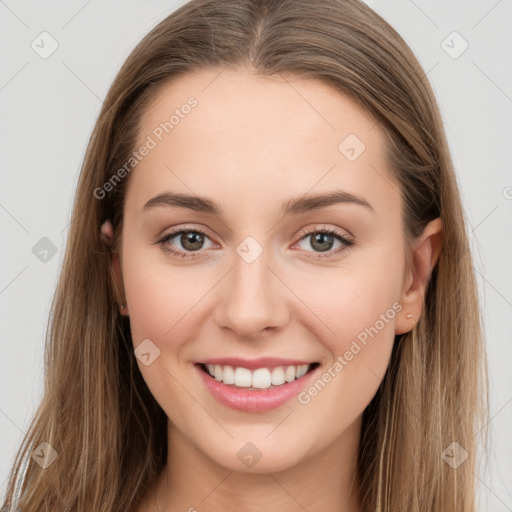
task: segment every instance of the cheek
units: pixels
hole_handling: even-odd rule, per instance
[[[338,418],[334,424],[339,425],[361,413],[371,400],[378,388],[388,366],[395,338],[395,319],[402,307],[399,301],[401,273],[400,261],[381,261],[381,266],[360,264],[351,268],[331,270],[323,276],[319,273],[306,280],[302,279],[302,284],[293,290],[302,298],[314,315],[306,314],[308,331],[314,332],[327,350],[329,360],[324,362],[324,369],[315,385],[306,390],[302,403],[309,403],[320,414],[327,410]],[[333,410],[333,403],[338,406]]]
[[[310,273],[310,278],[305,273],[294,277],[290,274],[289,279],[294,281],[293,290],[304,303],[312,314],[305,315],[303,319],[308,318],[308,326],[328,347],[333,354],[341,354],[348,350],[353,339],[359,339],[363,344],[370,331],[374,337],[393,339],[394,333],[394,319],[401,306],[398,302],[399,297],[399,268],[394,269],[393,264],[385,266],[386,271],[369,270],[362,265],[354,266],[350,268],[329,269],[325,272]]]
[[[195,330],[199,321],[197,316],[202,300],[211,286],[198,272],[193,270],[193,266],[172,269],[159,257],[138,256],[134,251],[127,260],[124,275],[124,284],[129,310],[130,328],[135,352],[145,342],[149,349],[151,360],[149,365],[144,364],[142,359],[137,358],[137,363],[143,377],[153,396],[164,410],[169,418],[176,420],[174,410],[189,411],[192,417],[186,415],[177,421],[186,423],[182,426],[186,430],[187,422],[193,422],[193,413],[198,414],[198,410],[193,410],[195,402],[183,390],[182,384],[187,378],[187,358],[182,355],[189,341],[195,338]],[[148,344],[145,340],[150,340],[153,344]]]
[[[199,306],[201,298],[205,296],[210,288],[207,271],[201,271],[198,266],[184,266],[180,268],[173,268],[165,263],[165,257],[152,250],[152,255],[145,254],[141,251],[132,253],[127,261],[123,276],[126,295],[129,306],[130,323],[134,345],[146,338],[155,339],[160,346],[168,345],[168,340],[179,339],[175,334],[179,331],[183,332],[184,326],[189,325],[194,313]]]

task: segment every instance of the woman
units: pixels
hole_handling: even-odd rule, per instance
[[[463,211],[441,119],[431,87],[407,44],[382,18],[358,0],[206,1],[191,1],[166,18],[141,41],[120,70],[108,94],[89,144],[79,180],[64,263],[55,297],[47,350],[45,394],[13,468],[5,504],[24,510],[127,511],[202,510],[417,511],[476,511],[475,476],[477,443],[486,436],[486,386],[485,355],[478,300]]]

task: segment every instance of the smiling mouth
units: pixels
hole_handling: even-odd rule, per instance
[[[197,363],[201,370],[213,379],[226,385],[233,388],[254,391],[277,388],[292,382],[303,377],[318,367],[320,363],[316,362],[310,364],[283,366],[278,366],[271,368],[259,368],[252,370],[242,367],[236,367],[228,365],[218,365]]]

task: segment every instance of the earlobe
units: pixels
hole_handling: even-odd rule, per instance
[[[397,317],[395,325],[395,334],[402,334],[413,329],[420,317],[424,306],[424,298],[427,285],[431,274],[438,260],[441,251],[442,237],[442,223],[441,218],[436,218],[427,224],[422,234],[418,238],[411,250],[410,261],[410,266],[400,302],[402,305],[402,309]]]

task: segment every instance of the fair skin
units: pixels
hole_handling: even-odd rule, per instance
[[[359,488],[356,465],[363,411],[376,393],[387,368],[396,334],[408,332],[421,315],[426,282],[440,252],[441,219],[430,222],[412,247],[413,267],[406,268],[400,192],[384,162],[385,136],[372,118],[352,101],[320,81],[278,76],[258,78],[250,70],[214,70],[190,73],[159,89],[141,120],[138,145],[192,95],[199,103],[131,172],[126,195],[120,252],[113,257],[118,289],[126,305],[135,349],[146,338],[159,348],[160,354],[148,367],[136,359],[147,386],[168,416],[168,461],[163,473],[145,498],[139,511],[261,511],[358,512]],[[329,369],[364,329],[374,325],[388,311],[388,319],[373,337],[307,405],[293,398],[278,408],[263,413],[234,410],[216,400],[199,377],[194,365],[199,359],[234,356],[249,359],[265,356],[300,359],[320,363],[320,375]],[[280,215],[281,204],[291,198],[342,190],[364,199],[372,208],[351,202],[337,203],[297,214]],[[222,216],[166,205],[142,211],[147,201],[164,191],[208,198],[221,208]],[[165,252],[157,242],[174,228],[201,228],[207,233],[197,251],[177,234],[164,244],[187,255],[197,253],[196,259],[179,258]],[[324,228],[335,229],[355,242],[349,247],[333,236],[325,253],[310,235]],[[352,162],[337,147],[348,134],[356,134],[367,148]],[[264,250],[250,265],[236,251],[238,245],[250,235]],[[250,441],[262,455],[257,463],[247,468],[236,454]]]

